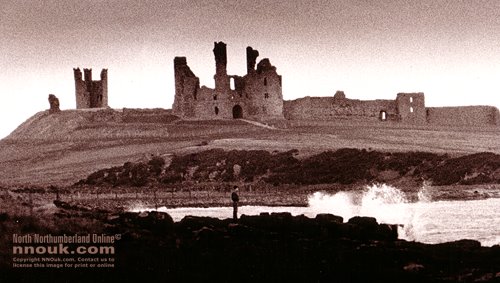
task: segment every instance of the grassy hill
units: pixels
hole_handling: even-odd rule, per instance
[[[237,120],[221,121],[183,121],[174,116],[167,110],[124,110],[99,109],[95,110],[69,110],[50,115],[47,111],[37,113],[0,142],[0,185],[47,184],[71,184],[100,169],[121,165],[125,162],[147,160],[153,155],[163,156],[167,161],[174,154],[192,153],[214,148],[277,151],[298,150],[298,158],[304,158],[324,151],[342,148],[362,148],[388,152],[417,151],[439,153],[447,153],[453,156],[482,152],[500,153],[500,131],[498,127],[468,128],[431,127],[427,126],[414,127],[409,125],[388,122],[334,121],[327,122],[299,121],[289,121],[286,127],[272,129]]]

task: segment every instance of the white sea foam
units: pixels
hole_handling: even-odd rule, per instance
[[[417,194],[416,202],[410,202],[404,192],[394,187],[383,184],[370,186],[360,191],[340,192],[332,195],[320,192],[316,192],[309,197],[309,208],[313,211],[309,213],[332,213],[343,217],[347,220],[355,215],[375,217],[379,223],[400,224],[398,231],[399,238],[427,243],[438,243],[463,239],[474,239],[480,241],[485,246],[500,245],[500,230],[496,227],[500,227],[500,199],[496,198],[464,201],[433,201],[428,187],[424,184]]]
[[[429,189],[424,185],[417,194],[417,199],[408,197],[402,190],[385,184],[379,184],[355,191],[341,192],[330,194],[322,192],[317,192],[310,195],[308,201],[309,207],[286,207],[244,206],[240,207],[239,214],[256,215],[262,212],[289,212],[295,215],[303,214],[309,217],[314,217],[319,213],[329,213],[342,216],[345,222],[353,216],[368,216],[375,217],[379,223],[400,224],[398,234],[401,239],[426,243],[438,243],[466,239],[472,239],[480,241],[483,246],[500,245],[500,198],[460,201],[433,201]],[[232,216],[232,207],[182,208],[172,209],[161,207],[157,210],[169,213],[176,222],[188,215],[227,218]],[[153,210],[139,204],[128,210],[135,211]],[[412,203],[409,199],[413,199]]]

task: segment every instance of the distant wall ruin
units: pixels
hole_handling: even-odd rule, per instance
[[[496,107],[488,106],[465,106],[461,107],[427,107],[427,121],[431,124],[449,125],[468,126],[500,125],[500,115],[499,111]]]
[[[425,105],[423,93],[398,93],[396,100],[372,100],[366,101],[346,98],[344,92],[338,91],[334,97],[307,97],[284,102],[284,114],[286,119],[293,120],[303,119],[314,120],[348,119],[380,121],[397,121],[417,124],[426,123],[426,118]]]
[[[439,107],[425,107],[425,97],[423,93],[399,93],[395,100],[368,100],[366,101],[346,98],[344,92],[338,91],[334,97],[309,97],[301,98],[291,101],[284,101],[284,114],[286,119],[291,120],[345,120],[386,121],[395,121],[409,124],[422,125],[426,124],[456,126],[469,126],[500,125],[500,115],[499,111],[496,107],[488,106]]]
[[[76,103],[76,109],[95,108],[99,108],[108,107],[108,102],[107,69],[102,69],[100,76],[101,80],[92,80],[92,69],[84,69],[84,76],[82,79],[82,71],[78,68],[74,68],[75,89]]]

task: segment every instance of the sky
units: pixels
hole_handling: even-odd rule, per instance
[[[212,50],[215,40],[227,43],[228,74],[242,75],[246,73],[246,46],[259,50],[260,59],[269,58],[283,79],[283,94],[285,101],[307,96],[332,96],[338,90],[343,90],[348,98],[368,100],[375,99],[395,99],[397,92],[425,92],[427,106],[493,105],[500,108],[500,1],[496,0],[306,0],[235,0],[229,1],[195,0],[0,0],[0,138],[4,137],[35,113],[49,108],[48,94],[56,94],[63,110],[76,108],[73,73],[73,68],[93,68],[93,78],[98,79],[101,68],[107,68],[109,105],[113,108],[171,108],[174,96],[173,57],[186,55],[188,64],[204,86],[214,87],[215,64]]]

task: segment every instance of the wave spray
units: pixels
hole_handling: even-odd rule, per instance
[[[404,192],[394,187],[384,184],[375,184],[377,185],[368,186],[363,190],[357,191],[339,192],[332,195],[320,192],[317,192],[311,195],[308,200],[309,206],[315,213],[323,213],[327,212],[341,216],[346,220],[355,216],[366,216],[375,217],[379,223],[396,224],[400,225],[398,233],[400,239],[413,240],[418,240],[419,234],[425,230],[424,224],[420,220],[420,216],[425,209],[425,207],[418,204],[431,201],[430,196],[425,185],[420,190],[417,194],[417,202],[409,206],[409,200]]]

